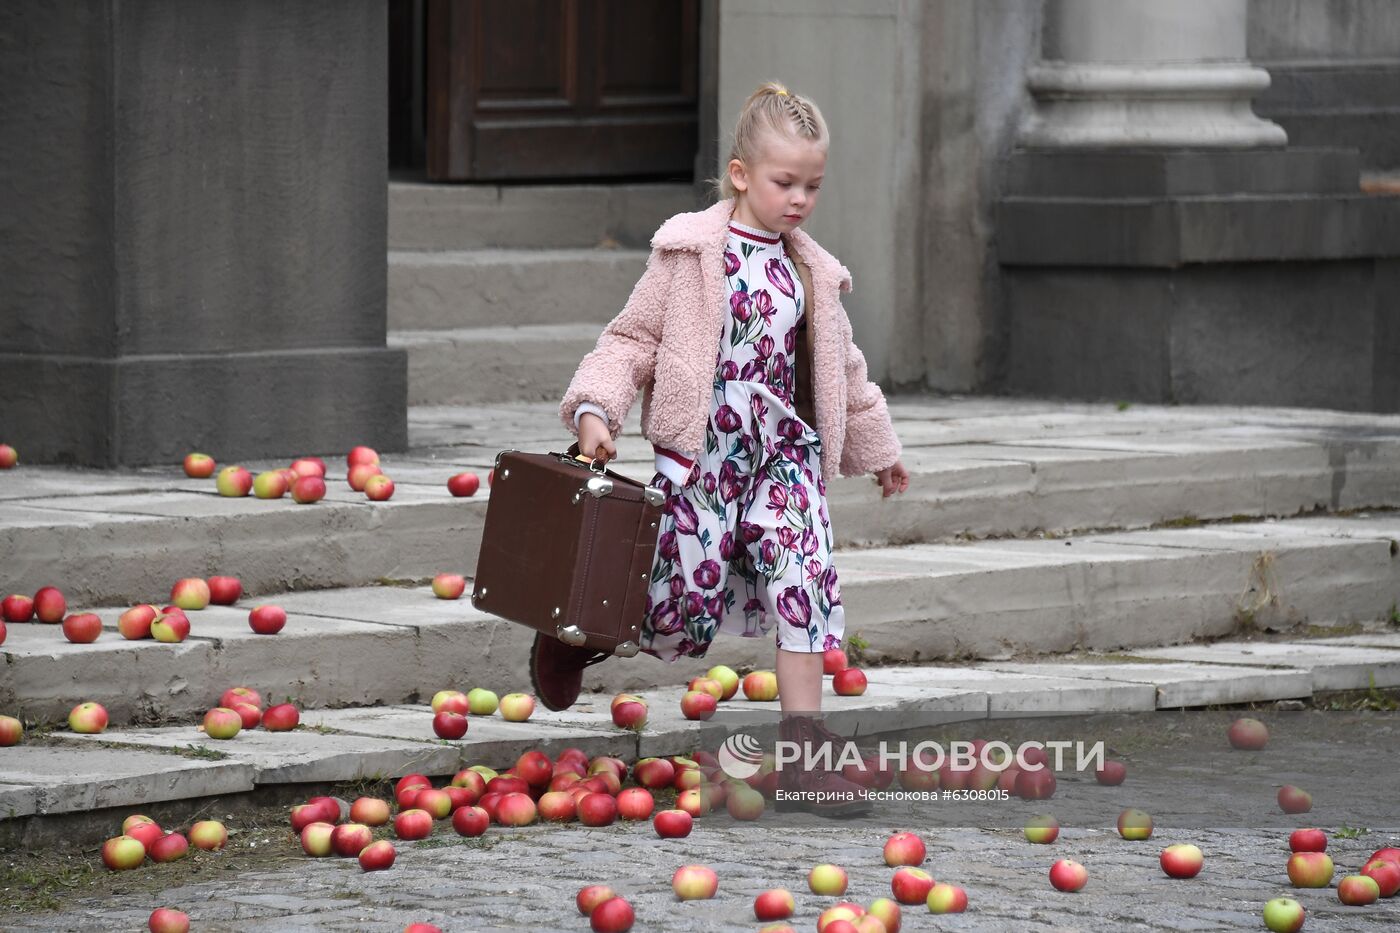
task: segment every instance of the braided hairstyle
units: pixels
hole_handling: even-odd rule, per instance
[[[778,133],[791,139],[811,141],[827,148],[829,140],[827,126],[816,104],[809,99],[793,93],[780,83],[767,81],[751,94],[742,107],[733,135],[733,143],[727,162],[737,159],[749,166],[754,164],[761,153],[764,133]],[[721,198],[734,198],[737,193],[733,187],[726,168],[715,181]]]

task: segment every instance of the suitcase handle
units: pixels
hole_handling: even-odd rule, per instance
[[[560,458],[566,461],[575,461],[580,462],[587,461],[588,469],[592,472],[602,475],[606,475],[606,464],[599,464],[596,459],[582,455],[578,443],[574,442],[568,448],[565,455]]]

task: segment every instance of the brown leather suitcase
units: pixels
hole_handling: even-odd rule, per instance
[[[564,454],[505,450],[498,452],[471,599],[476,608],[559,639],[565,644],[627,657],[636,655],[665,493],[579,456],[576,443]]]

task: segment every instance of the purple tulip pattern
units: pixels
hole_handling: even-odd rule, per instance
[[[785,650],[818,651],[842,645],[844,610],[832,557],[833,542],[820,467],[821,438],[793,409],[795,349],[802,336],[804,297],[797,271],[781,245],[746,236],[732,228],[723,260],[727,286],[726,313],[715,368],[705,445],[683,487],[658,472],[651,482],[666,493],[641,636],[642,650],[665,660],[704,656],[720,630],[748,637],[773,636]]]

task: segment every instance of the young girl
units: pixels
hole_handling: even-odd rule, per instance
[[[815,208],[827,157],[828,130],[815,104],[771,82],[750,95],[739,117],[719,202],[703,212],[678,214],[658,228],[646,271],[625,306],[581,362],[559,409],[584,454],[604,462],[616,455],[615,440],[639,388],[643,393],[642,428],[655,450],[656,474],[651,483],[667,494],[639,643],[640,650],[668,661],[705,655],[718,631],[775,638],[783,738],[796,741],[838,738],[812,717],[821,709],[823,651],[841,645],[845,617],[835,570],[824,476],[872,473],[884,496],[906,491],[909,480],[881,390],[869,380],[838,293],[851,287],[849,272],[800,228]],[[605,657],[542,637],[532,655],[532,674],[542,702],[555,709],[570,706],[581,688],[583,668]],[[835,774],[804,775],[802,790],[858,790]]]

